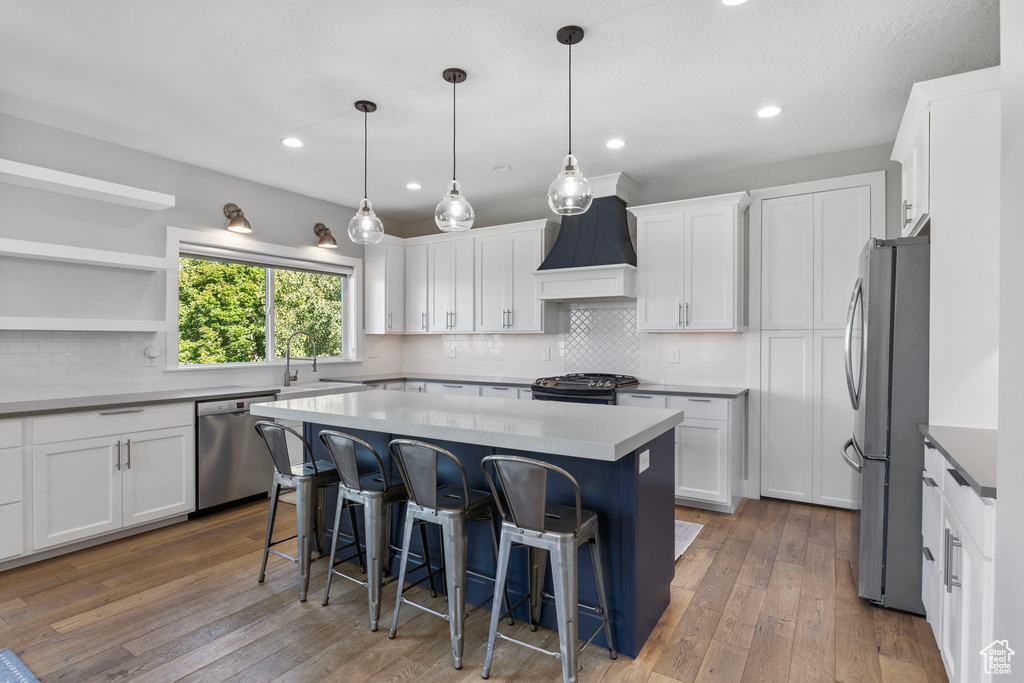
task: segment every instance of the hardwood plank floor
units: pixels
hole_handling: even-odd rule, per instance
[[[381,631],[372,634],[367,628],[365,589],[344,580],[334,581],[329,607],[319,605],[327,563],[314,562],[308,603],[298,603],[295,565],[271,555],[265,583],[256,584],[266,511],[264,501],[0,573],[0,647],[11,647],[42,680],[105,683],[119,681],[162,682],[166,681],[256,683],[303,681],[466,683],[479,680],[486,645],[487,611],[468,618],[463,671],[453,671],[450,661],[447,623],[419,610],[403,609],[396,640],[386,638],[396,587],[384,589]],[[605,651],[590,648],[582,654],[580,681],[610,683],[689,683],[693,681],[945,681],[941,660],[929,626],[920,618],[875,608],[857,597],[850,567],[852,516],[849,512],[770,500],[745,500],[734,515],[677,507],[675,517],[706,526],[677,564],[671,602],[638,659],[609,660]],[[559,660],[503,642],[496,648],[491,681],[561,681]],[[546,648],[557,647],[557,634],[516,624],[508,634]],[[293,533],[294,509],[285,505],[279,512],[280,537]],[[446,603],[415,587],[416,599],[442,612]]]

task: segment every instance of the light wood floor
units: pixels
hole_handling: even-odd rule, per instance
[[[385,589],[381,631],[367,630],[365,589],[337,579],[329,607],[319,606],[327,562],[315,562],[309,602],[297,602],[295,565],[272,556],[265,584],[256,583],[267,504],[258,503],[28,566],[0,573],[0,648],[11,647],[43,681],[343,681],[347,683],[421,681],[450,683],[480,681],[488,613],[481,611],[468,619],[464,669],[456,673],[450,665],[446,622],[416,610],[404,609],[397,640],[386,638],[395,587]],[[925,620],[870,607],[856,597],[849,569],[850,513],[782,502],[746,500],[734,516],[678,507],[676,517],[706,525],[701,534],[677,565],[670,606],[638,659],[610,661],[600,649],[584,653],[581,681],[665,683],[675,681],[945,681],[937,648]],[[558,661],[507,643],[498,643],[491,681],[560,681]],[[549,649],[556,646],[557,634],[542,630],[534,634],[518,622],[512,634]],[[292,528],[293,517],[280,516],[282,536]],[[424,590],[415,599],[431,603]],[[437,598],[434,607],[443,611],[443,598]]]

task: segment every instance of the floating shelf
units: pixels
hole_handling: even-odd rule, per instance
[[[102,267],[154,271],[169,270],[177,265],[176,259],[102,250],[71,246],[27,241],[5,238],[0,238],[0,256],[25,259],[81,264]]]
[[[98,319],[94,318],[86,319],[50,317],[0,316],[0,330],[35,330],[58,331],[118,331],[129,332],[133,331],[152,332],[167,331],[168,325],[165,321],[153,320],[130,320]]]
[[[175,197],[171,195],[32,165],[0,158],[0,182],[122,205],[155,211],[175,207]]]

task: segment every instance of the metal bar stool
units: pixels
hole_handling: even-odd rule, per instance
[[[482,468],[502,517],[498,564],[495,583],[495,597],[505,588],[510,551],[514,544],[530,548],[530,576],[531,626],[536,629],[546,560],[544,554],[551,559],[560,648],[559,652],[547,651],[498,632],[498,614],[492,613],[485,661],[482,676],[485,680],[489,676],[496,639],[500,638],[561,659],[564,683],[576,683],[579,669],[578,656],[604,628],[610,659],[616,659],[611,630],[596,512],[581,509],[579,484],[567,471],[545,462],[516,456],[495,455],[482,459]],[[595,608],[578,603],[577,552],[585,542],[590,548],[600,606]],[[575,508],[546,503],[548,472],[558,473],[569,481],[575,492]],[[602,616],[602,623],[582,646],[578,647],[578,611],[580,607],[594,611]],[[501,484],[501,492],[508,506],[506,512],[487,464],[492,463]]]
[[[391,548],[390,539],[390,514],[392,505],[407,501],[408,495],[404,484],[389,481],[383,462],[373,447],[355,436],[331,430],[319,432],[319,438],[329,453],[340,475],[338,489],[339,503],[336,508],[330,563],[322,605],[328,604],[332,578],[334,574],[368,588],[370,631],[378,630],[381,605],[380,599],[382,587],[395,580],[394,576],[384,582],[384,575],[388,569]],[[342,501],[363,506],[367,564],[367,581],[362,581],[338,571],[335,566],[351,560],[353,556],[341,560],[337,559],[339,532],[343,506]],[[432,597],[436,597],[434,577],[441,569],[431,571],[425,526],[423,522],[418,522],[423,551],[422,563],[413,569],[427,568],[426,574],[413,585],[428,580]],[[356,454],[356,443],[367,450],[376,461],[378,471],[360,474]]]
[[[317,508],[322,506],[322,492],[324,488],[337,484],[340,479],[337,468],[333,463],[315,460],[309,445],[297,431],[273,422],[261,421],[254,426],[267,445],[275,467],[274,478],[271,491],[266,537],[258,582],[264,582],[267,561],[270,553],[297,563],[299,567],[300,602],[306,600],[309,581],[311,542],[321,557],[324,557],[322,540],[318,539],[323,527],[316,522],[320,514]],[[271,542],[278,502],[282,489],[294,489],[296,494],[297,535]],[[304,461],[294,465],[290,462],[287,445],[287,433],[297,437],[303,445]],[[298,538],[298,557],[294,558],[272,549],[276,545]],[[348,504],[353,523],[354,539],[347,547],[353,545],[360,548],[353,504]],[[361,554],[360,567],[364,566]]]
[[[415,440],[397,439],[390,442],[389,449],[398,466],[410,497],[406,510],[398,590],[389,638],[395,638],[401,604],[406,603],[449,621],[452,653],[455,669],[461,669],[464,646],[464,626],[466,617],[488,601],[477,605],[467,613],[465,588],[468,574],[491,581],[495,578],[469,571],[467,567],[468,523],[474,521],[486,521],[490,530],[495,558],[498,550],[493,496],[487,492],[469,489],[464,467],[452,453],[435,445]],[[439,525],[442,539],[443,565],[446,580],[448,604],[447,615],[403,597],[412,528],[417,521]],[[451,485],[437,486],[438,455],[448,458],[457,466],[461,476],[461,486]],[[506,613],[509,623],[513,623],[505,598]],[[500,615],[500,608],[493,608],[493,614]],[[501,597],[493,599],[496,605]],[[494,594],[502,596],[502,590]]]

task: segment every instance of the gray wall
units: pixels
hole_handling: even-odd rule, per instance
[[[999,419],[997,488],[995,592],[995,639],[1008,639],[1010,647],[1024,654],[1024,583],[1021,579],[1021,568],[1024,564],[1024,535],[1019,522],[1024,518],[1024,422],[1020,419],[1024,404],[1024,357],[1019,350],[1024,334],[1024,319],[1021,295],[1024,290],[1024,270],[1020,266],[1024,256],[1024,191],[1024,41],[1024,2],[1001,2],[1002,150],[1000,263],[1000,344],[1003,351],[999,357]],[[1012,663],[1017,680],[1024,675],[1024,655],[1018,654]]]
[[[898,236],[899,228],[901,195],[900,184],[900,165],[889,160],[892,144],[885,144],[762,165],[671,179],[641,185],[632,205],[640,205],[770,187],[881,170],[886,170],[887,234],[892,237]],[[546,217],[551,217],[543,196],[524,201],[498,201],[477,214],[478,227]],[[409,237],[437,233],[432,216],[395,226],[394,234]]]

